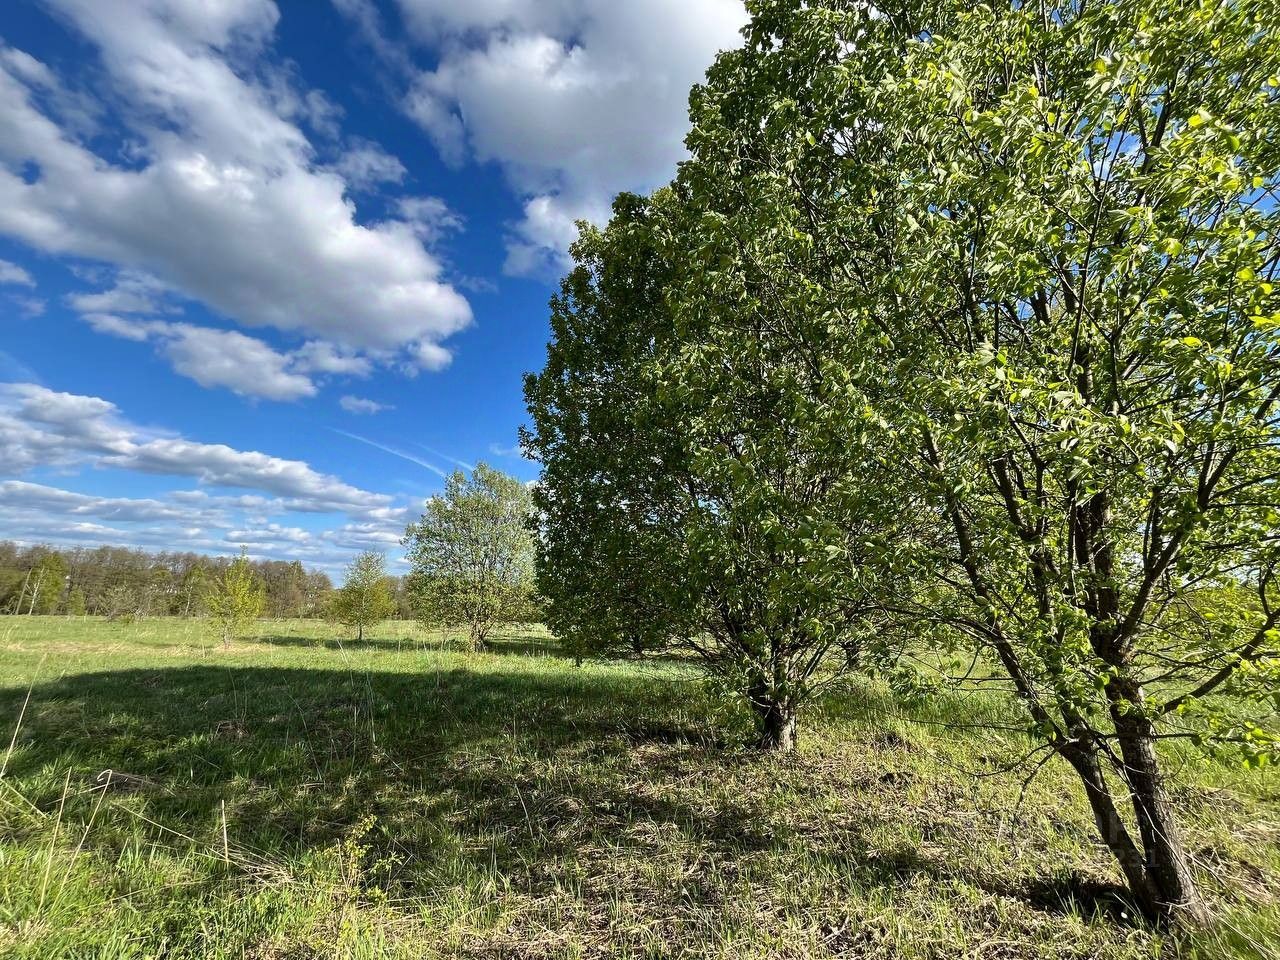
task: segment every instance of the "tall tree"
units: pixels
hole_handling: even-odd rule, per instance
[[[404,542],[412,568],[413,589],[420,616],[429,622],[449,626],[466,626],[472,646],[480,650],[494,629],[503,625],[528,621],[533,615],[533,539],[530,529],[531,500],[528,487],[519,480],[480,463],[469,476],[458,470],[447,479],[444,492],[430,499],[421,518],[407,527]]]
[[[804,399],[824,373],[805,359],[775,348],[758,330],[734,330],[714,322],[723,302],[742,315],[767,293],[751,284],[701,294],[708,274],[698,216],[689,216],[682,183],[650,200],[622,195],[607,230],[586,229],[572,251],[577,262],[552,305],[552,340],[545,369],[525,382],[533,426],[524,441],[544,469],[534,496],[543,521],[538,570],[552,624],[578,653],[675,643],[689,650],[752,710],[762,747],[786,751],[794,746],[798,710],[829,680],[858,659],[848,654],[871,635],[871,583],[862,561],[877,543],[866,536],[867,491],[880,490],[849,475],[851,435],[805,430]],[[825,402],[845,409],[850,396],[834,381]]]
[[[1201,920],[1206,914],[1191,868],[1159,744],[1177,737],[1260,760],[1275,755],[1280,543],[1280,308],[1277,218],[1280,39],[1271,2],[1184,5],[1158,0],[1046,5],[801,3],[757,2],[747,48],[722,58],[694,99],[693,161],[684,169],[714,271],[759,279],[769,302],[731,301],[774,343],[791,338],[796,357],[820,353],[848,370],[878,429],[862,434],[875,460],[893,465],[942,524],[936,536],[904,540],[891,562],[937,578],[926,609],[904,592],[895,612],[938,643],[971,642],[999,667],[1027,710],[1028,730],[1076,771],[1100,831],[1143,909],[1152,917]],[[802,300],[827,321],[826,340],[773,322]],[[698,284],[693,302],[726,283],[713,276]],[[804,416],[820,426],[827,411],[811,402]],[[1223,605],[1244,590],[1251,601]]]
[[[210,581],[210,587],[205,599],[205,606],[219,630],[225,647],[229,647],[232,638],[245,632],[253,621],[260,617],[265,605],[265,590],[246,555],[243,553],[224,568],[219,576]]]
[[[384,555],[371,551],[359,554],[348,567],[344,584],[332,597],[331,615],[340,622],[357,628],[357,640],[362,641],[365,628],[386,620],[397,612],[392,578],[386,576]]]

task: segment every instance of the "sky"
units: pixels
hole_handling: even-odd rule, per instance
[[[523,373],[540,368],[548,334],[547,307],[580,219],[603,222],[615,192],[652,189],[669,180],[683,155],[688,91],[720,50],[736,46],[746,17],[741,0],[5,0],[0,5],[0,539],[65,546],[107,544],[292,560],[336,574],[359,550],[385,550],[396,568],[401,534],[449,472],[483,461],[531,482],[539,468],[518,455]]]

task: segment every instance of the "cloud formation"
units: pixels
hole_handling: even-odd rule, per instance
[[[67,468],[87,465],[168,476],[193,478],[206,486],[258,491],[307,504],[308,510],[342,512],[358,515],[392,506],[392,497],[356,488],[331,475],[321,474],[302,461],[283,459],[255,451],[242,451],[226,445],[199,442],[141,427],[124,419],[114,404],[100,398],[59,392],[33,384],[0,384],[0,472],[17,476],[39,467]]]
[[[466,4],[445,0],[399,0],[400,13],[419,43],[433,51],[435,66],[416,72],[405,107],[430,136],[445,160],[459,165],[469,159],[499,164],[514,189],[523,197],[524,213],[507,240],[507,271],[521,275],[560,269],[578,219],[601,220],[607,216],[611,196],[622,189],[650,190],[670,178],[684,151],[688,93],[720,50],[736,46],[747,15],[741,0],[651,0],[641,3],[612,0],[478,0]],[[378,23],[359,0],[344,0],[337,5],[359,16],[366,33]]]
[[[0,284],[26,286],[31,287],[35,286],[35,281],[27,270],[6,260],[0,260]]]
[[[344,410],[350,413],[360,415],[371,415],[389,409],[394,409],[393,406],[377,402],[370,399],[347,395],[343,395],[339,401],[339,406]]]
[[[334,134],[335,110],[317,91],[299,92],[264,60],[280,12],[270,0],[46,0],[47,4],[97,49],[111,96],[130,125],[115,151],[86,145],[85,126],[93,122],[92,111],[80,107],[78,120],[52,69],[21,51],[0,47],[0,231],[46,252],[86,258],[141,272],[245,326],[275,328],[357,350],[399,355],[407,363],[439,366],[445,338],[471,322],[469,303],[443,276],[442,262],[425,247],[416,223],[397,218],[371,223],[358,221],[350,190],[399,175],[396,160],[366,143],[359,144],[334,167],[321,167],[299,121]],[[116,288],[111,299],[86,300],[79,308],[103,312],[143,305],[144,292]]]
[[[223,445],[200,442],[132,423],[110,401],[24,384],[0,384],[0,473],[17,476],[0,482],[0,537],[28,543],[47,542],[71,546],[110,544],[234,554],[244,545],[257,558],[295,559],[336,571],[363,549],[394,549],[415,509],[406,499],[360,489],[305,463]],[[198,486],[142,497],[100,496],[16,477],[43,469],[67,473],[88,467],[194,480]]]

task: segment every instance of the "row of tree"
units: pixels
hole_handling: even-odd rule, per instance
[[[607,229],[584,228],[553,313],[547,367],[525,383],[532,424],[523,441],[545,470],[534,495],[542,524],[537,568],[551,626],[579,653],[679,644],[694,653],[755,712],[763,746],[790,749],[799,710],[846,669],[876,670],[903,682],[967,683],[940,668],[963,652],[968,676],[994,674],[1023,707],[1034,765],[1053,755],[1070,765],[1136,900],[1151,917],[1205,918],[1159,746],[1174,739],[1261,763],[1277,756],[1280,673],[1280,241],[1280,42],[1274,2],[1192,3],[1152,0],[1063,4],[754,0],[744,48],[721,56],[691,98],[690,158],[672,184],[649,197],[619,196]]]
[[[348,566],[342,589],[335,589],[325,573],[307,570],[298,562],[209,557],[192,553],[151,553],[112,547],[59,551],[47,546],[23,547],[0,541],[0,609],[13,614],[86,614],[119,617],[208,615],[220,623],[224,641],[243,631],[256,618],[322,617],[353,626],[362,640],[364,628],[393,617],[418,618],[433,625],[466,629],[471,646],[481,649],[496,627],[539,620],[542,614],[534,593],[534,545],[531,496],[527,484],[480,463],[468,476],[460,471],[447,478],[444,491],[427,502],[423,516],[407,528],[404,542],[413,571],[404,579],[388,575],[383,554],[363,552]]]
[[[0,611],[15,614],[91,614],[111,617],[132,616],[195,616],[203,613],[202,603],[211,584],[220,578],[233,559],[210,557],[190,552],[158,553],[108,546],[59,550],[43,545],[26,547],[0,540]],[[264,615],[280,618],[322,616],[334,586],[324,572],[308,570],[298,561],[249,561],[264,592]]]
[[[387,575],[384,556],[376,552],[361,553],[348,566],[342,587],[324,597],[323,616],[356,629],[356,641],[364,641],[365,630],[395,616],[409,614],[433,626],[465,629],[472,649],[482,649],[496,627],[539,620],[542,614],[534,593],[534,546],[531,497],[527,485],[482,463],[468,475],[458,471],[446,479],[444,492],[428,500],[421,518],[407,527],[404,542],[413,572],[402,580]],[[203,604],[220,627],[226,643],[263,613],[267,596],[266,584],[244,556],[230,563],[211,583]]]

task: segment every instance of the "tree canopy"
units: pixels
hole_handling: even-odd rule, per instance
[[[339,622],[357,628],[357,640],[363,641],[364,630],[393,616],[397,608],[392,579],[386,575],[384,554],[372,551],[360,553],[348,566],[343,586],[336,591],[331,602],[330,615]]]
[[[428,623],[466,628],[473,647],[482,648],[495,628],[538,618],[534,601],[532,511],[529,488],[519,480],[481,463],[468,475],[458,470],[447,479],[443,493],[430,499],[421,518],[408,526],[403,543],[412,568],[409,587],[417,613]]]
[[[547,521],[540,560],[554,619],[574,641],[613,644],[630,629],[656,630],[707,650],[741,652],[737,662],[781,703],[842,636],[897,628],[927,655],[967,648],[1006,679],[1043,751],[1071,765],[1136,899],[1152,917],[1203,917],[1158,744],[1173,737],[1260,763],[1276,756],[1280,533],[1280,295],[1276,290],[1280,43],[1274,2],[1176,4],[1163,0],[1044,6],[756,0],[744,48],[722,55],[691,99],[691,155],[674,184],[648,201],[624,197],[606,231],[585,230],[554,313],[548,368],[527,384],[534,427],[526,442],[547,468],[537,499]]]

